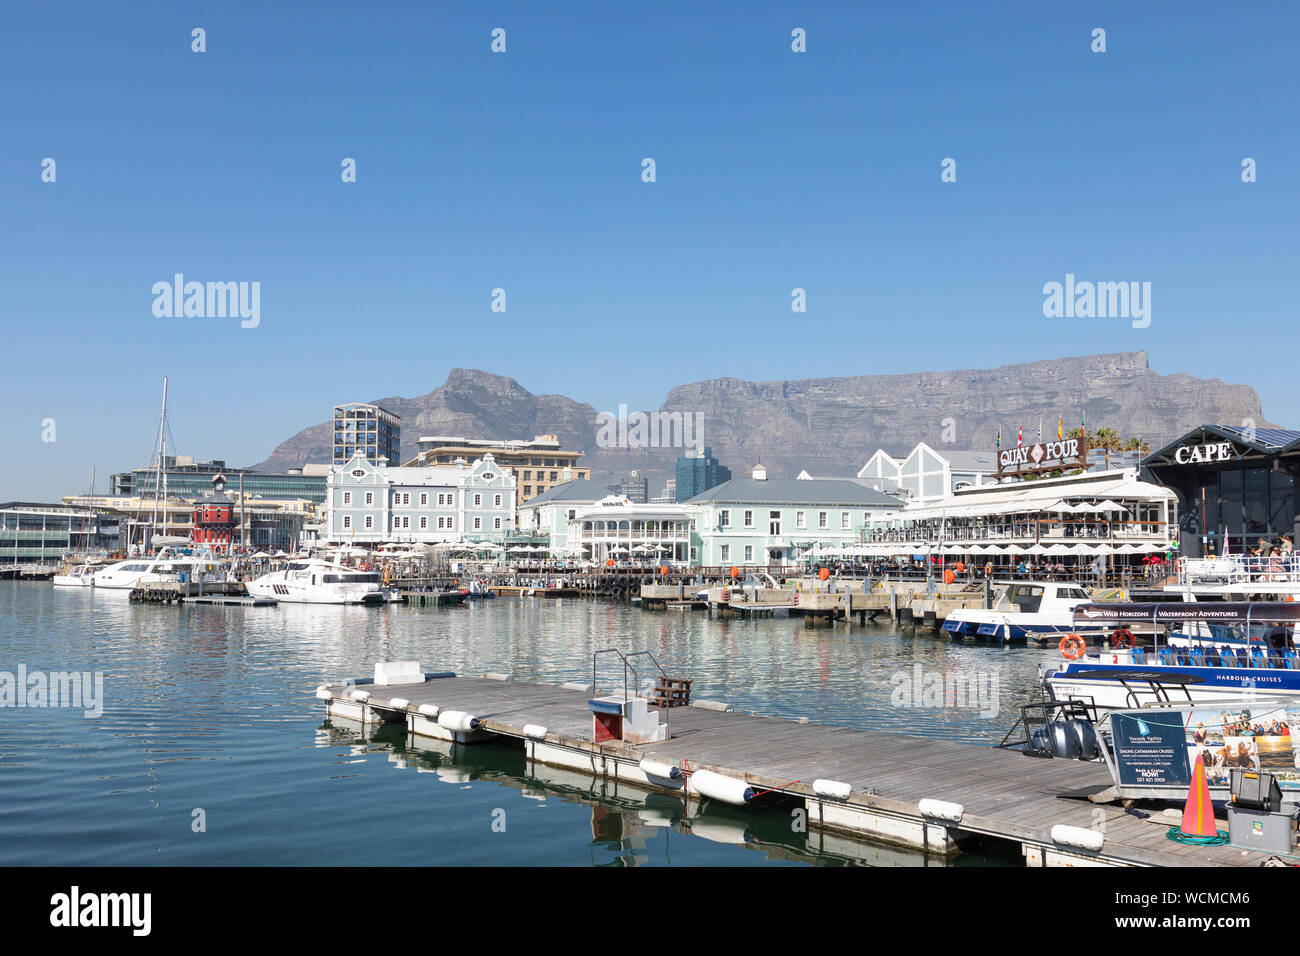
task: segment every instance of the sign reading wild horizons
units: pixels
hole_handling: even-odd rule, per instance
[[[998,455],[998,476],[1031,474],[1086,466],[1087,445],[1076,438],[1069,438],[1004,449]]]

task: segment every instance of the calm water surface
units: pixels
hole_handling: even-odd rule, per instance
[[[695,697],[728,701],[743,710],[832,724],[895,731],[989,745],[1000,738],[1036,685],[1036,665],[1057,659],[1056,651],[955,645],[919,629],[915,637],[882,627],[807,629],[799,619],[712,621],[702,612],[660,611],[586,600],[497,599],[455,609],[280,606],[271,608],[131,605],[124,595],[52,588],[49,584],[0,581],[0,669],[103,671],[103,716],[87,720],[79,709],[0,708],[0,864],[596,865],[866,863],[919,866],[920,856],[791,830],[788,811],[707,807],[702,816],[684,819],[679,800],[625,789],[615,792],[583,776],[527,766],[518,751],[498,746],[455,747],[428,742],[409,750],[404,733],[386,730],[369,739],[340,721],[327,721],[313,691],[318,683],[371,674],[375,660],[418,659],[426,670],[511,672],[516,678],[556,683],[589,679],[593,649],[651,650],[670,673],[691,677]],[[917,663],[923,675],[976,675],[998,696],[965,707],[898,707],[901,674],[912,688]],[[196,808],[206,817],[206,832],[193,830]],[[613,667],[601,670],[602,684],[613,684]]]

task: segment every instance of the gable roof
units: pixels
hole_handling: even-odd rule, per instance
[[[715,502],[745,504],[785,503],[789,504],[869,506],[899,508],[903,504],[898,498],[884,494],[856,480],[815,478],[809,479],[773,479],[733,478],[688,499],[689,503]]]
[[[557,501],[595,502],[606,496],[608,492],[600,489],[590,480],[583,478],[577,478],[564,483],[553,486],[546,491],[523,502],[520,507],[525,508],[538,504]]]

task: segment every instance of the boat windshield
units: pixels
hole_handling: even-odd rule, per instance
[[[327,574],[323,576],[323,583],[379,583],[379,575],[376,573],[359,573],[352,572],[340,574]]]

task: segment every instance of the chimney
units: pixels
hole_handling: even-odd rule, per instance
[[[766,470],[761,464],[756,465],[751,474],[754,480],[766,480],[767,477]]]

